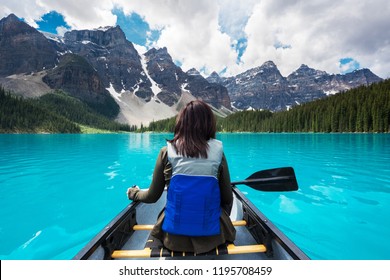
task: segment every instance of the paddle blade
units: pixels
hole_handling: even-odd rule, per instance
[[[259,171],[253,174],[243,181],[236,182],[232,182],[232,185],[244,184],[254,189],[262,191],[294,191],[298,190],[298,186],[293,167],[284,167],[282,168],[278,168]]]

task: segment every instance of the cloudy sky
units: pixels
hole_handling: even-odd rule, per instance
[[[269,60],[274,61],[283,75],[287,76],[302,64],[331,73],[344,73],[363,68],[368,68],[382,78],[390,78],[390,0],[255,0],[63,0],[2,0],[0,4],[0,18],[13,13],[38,29],[60,34],[72,29],[89,29],[101,26],[111,26],[120,25],[129,40],[137,45],[138,49],[146,50],[152,47],[166,47],[174,60],[185,71],[193,67],[199,70],[206,76],[214,70],[224,76],[230,76],[260,65]]]

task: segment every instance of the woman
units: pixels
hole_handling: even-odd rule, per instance
[[[200,253],[207,252],[224,243],[234,241],[236,232],[229,217],[233,200],[232,189],[230,183],[230,176],[226,159],[223,152],[222,143],[215,139],[216,129],[216,121],[211,109],[207,104],[198,99],[187,104],[181,111],[177,117],[173,139],[168,141],[166,146],[161,149],[155,166],[152,183],[147,191],[142,191],[137,187],[128,189],[127,194],[129,199],[149,203],[157,202],[164,190],[164,186],[168,186],[167,201],[166,207],[158,219],[151,233],[152,236],[162,241],[165,247],[173,251],[182,251]]]

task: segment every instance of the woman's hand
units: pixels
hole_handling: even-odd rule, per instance
[[[134,198],[136,194],[140,189],[138,186],[135,185],[133,186],[132,187],[127,189],[127,196],[129,200],[134,200]]]

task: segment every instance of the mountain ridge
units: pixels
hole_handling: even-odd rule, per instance
[[[370,70],[365,68],[344,74],[329,74],[324,71],[314,69],[304,64],[290,74],[286,77],[282,76],[274,62],[270,61],[266,61],[263,65],[249,69],[235,76],[225,78],[220,76],[214,71],[207,79],[208,81],[220,84],[227,88],[232,102],[232,106],[240,110],[259,109],[274,111],[280,111],[287,110],[294,106],[321,98],[325,97],[328,95],[347,90],[363,85],[368,85],[382,81],[383,79],[373,74]]]
[[[232,77],[221,77],[215,72],[205,79],[195,68],[185,72],[175,64],[166,48],[152,49],[143,54],[139,53],[131,42],[127,40],[120,26],[99,28],[90,30],[74,30],[66,32],[63,37],[53,34],[38,31],[12,14],[0,20],[0,60],[7,63],[0,63],[0,82],[11,90],[17,89],[28,97],[41,96],[44,89],[61,89],[97,108],[107,105],[106,116],[113,117],[124,123],[144,125],[153,120],[174,116],[185,100],[201,99],[210,104],[219,115],[226,116],[235,110],[264,109],[275,111],[285,110],[302,103],[324,97],[328,94],[360,85],[382,80],[367,69],[343,75],[330,75],[323,71],[313,69],[303,65],[287,77],[282,76],[274,62],[270,61]],[[79,62],[58,68],[63,60],[71,54],[75,58],[80,56]],[[28,45],[14,44],[19,40]]]

